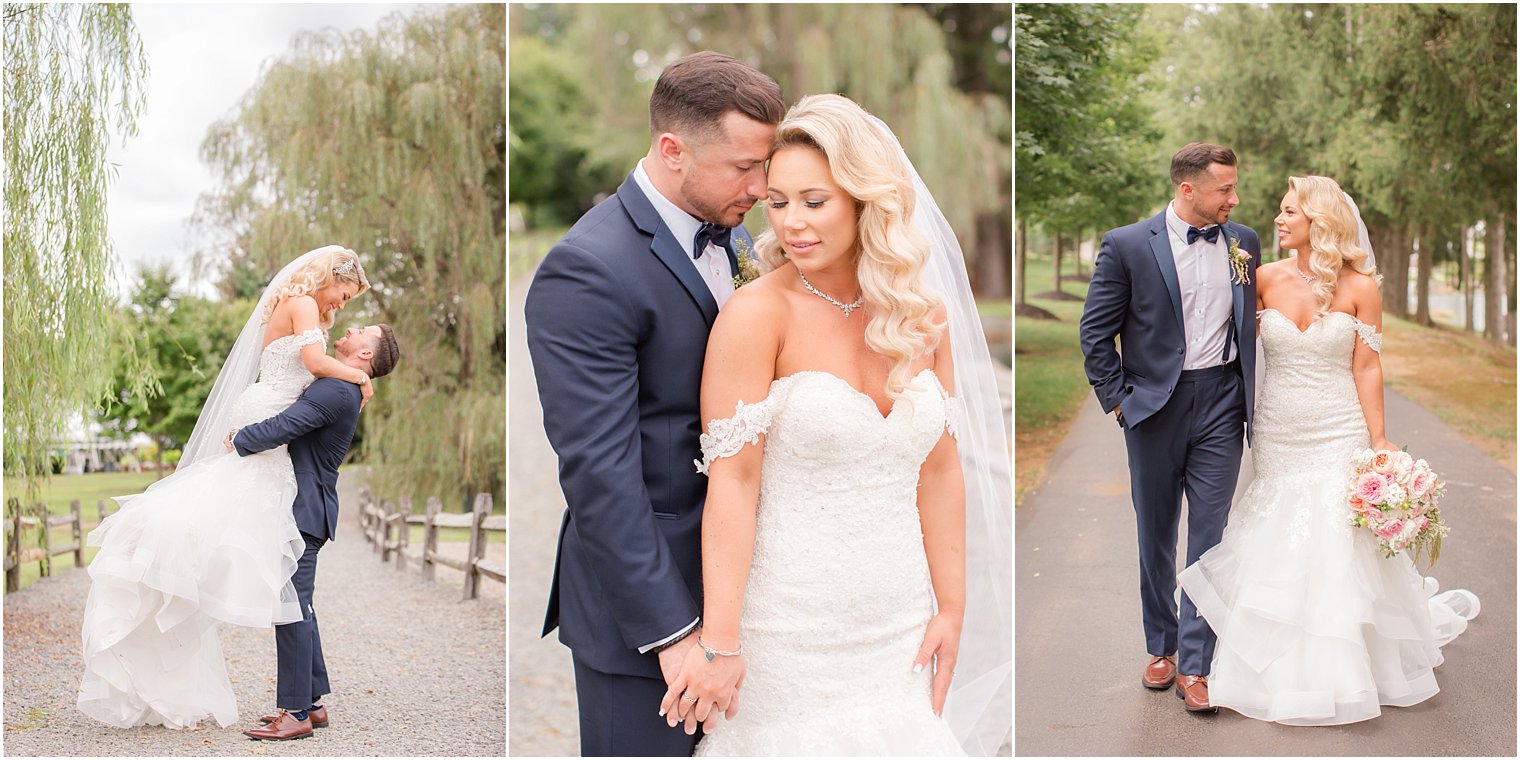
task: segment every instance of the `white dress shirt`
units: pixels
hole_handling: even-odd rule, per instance
[[[654,186],[644,169],[642,158],[633,172],[634,179],[681,245],[688,258],[704,281],[721,309],[734,292],[733,281],[735,274],[731,269],[727,251],[721,247],[709,243],[700,261],[694,258],[693,246],[695,237],[703,222],[690,215],[660,193]]]
[[[1165,218],[1177,272],[1185,332],[1186,348],[1183,370],[1194,370],[1226,364],[1224,357],[1227,343],[1230,343],[1230,361],[1238,356],[1237,344],[1229,342],[1229,326],[1233,309],[1232,274],[1228,259],[1228,239],[1222,229],[1213,244],[1201,237],[1191,244],[1187,244],[1187,231],[1190,225],[1182,220],[1169,202]]]

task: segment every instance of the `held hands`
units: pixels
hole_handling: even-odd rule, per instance
[[[932,618],[926,629],[924,639],[913,665],[913,670],[916,674],[929,665],[932,657],[934,664],[932,694],[932,709],[936,715],[941,716],[955,668],[963,621],[962,614],[942,610]]]
[[[742,655],[714,655],[710,661],[702,646],[696,645],[698,635],[694,634],[661,654],[661,663],[669,688],[661,704],[661,713],[669,726],[675,727],[683,721],[686,735],[695,735],[697,724],[702,724],[705,731],[711,731],[719,714],[730,720],[737,716],[739,707],[738,693],[743,684],[745,665]],[[683,646],[685,650],[684,659],[673,679],[665,665],[665,654]]]
[[[235,453],[236,450],[232,442],[233,437],[238,432],[237,428],[229,431],[223,442],[226,449],[229,453]]]

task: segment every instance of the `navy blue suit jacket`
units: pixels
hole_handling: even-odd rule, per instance
[[[561,639],[587,667],[612,674],[660,678],[657,657],[638,654],[637,648],[663,640],[691,623],[701,612],[700,525],[707,481],[692,464],[700,455],[699,393],[706,342],[719,306],[689,257],[630,174],[615,194],[586,213],[547,254],[534,277],[525,304],[527,338],[549,441],[559,457],[559,479],[566,501],[543,635],[559,627]],[[734,238],[750,242],[741,227]]]
[[[287,444],[298,486],[293,512],[299,531],[325,541],[335,539],[339,505],[336,490],[339,467],[346,457],[359,417],[361,393],[357,384],[333,378],[319,378],[313,382],[291,406],[276,416],[237,430],[233,443],[240,456],[247,456]]]
[[[1123,425],[1136,427],[1167,404],[1176,386],[1185,359],[1185,336],[1180,288],[1163,211],[1155,217],[1107,232],[1102,239],[1079,328],[1086,374],[1105,413],[1118,407],[1123,411]],[[1248,432],[1254,409],[1255,339],[1255,271],[1260,259],[1261,247],[1257,234],[1246,226],[1227,221],[1223,226],[1225,234],[1252,257],[1248,267],[1249,283],[1233,283],[1233,318],[1236,324],[1238,353],[1246,391],[1246,416]]]

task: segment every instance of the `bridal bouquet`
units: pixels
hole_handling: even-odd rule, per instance
[[[1414,559],[1424,552],[1432,565],[1439,558],[1442,539],[1450,532],[1439,511],[1438,502],[1444,491],[1444,484],[1424,459],[1415,460],[1407,451],[1390,452],[1365,449],[1354,456],[1348,499],[1352,526],[1368,528],[1377,538],[1379,546],[1387,558],[1407,550]]]

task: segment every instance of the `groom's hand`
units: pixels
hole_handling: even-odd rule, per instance
[[[689,651],[694,646],[701,627],[697,627],[680,640],[659,652],[657,656],[664,681],[668,688],[680,673],[684,662]]]

